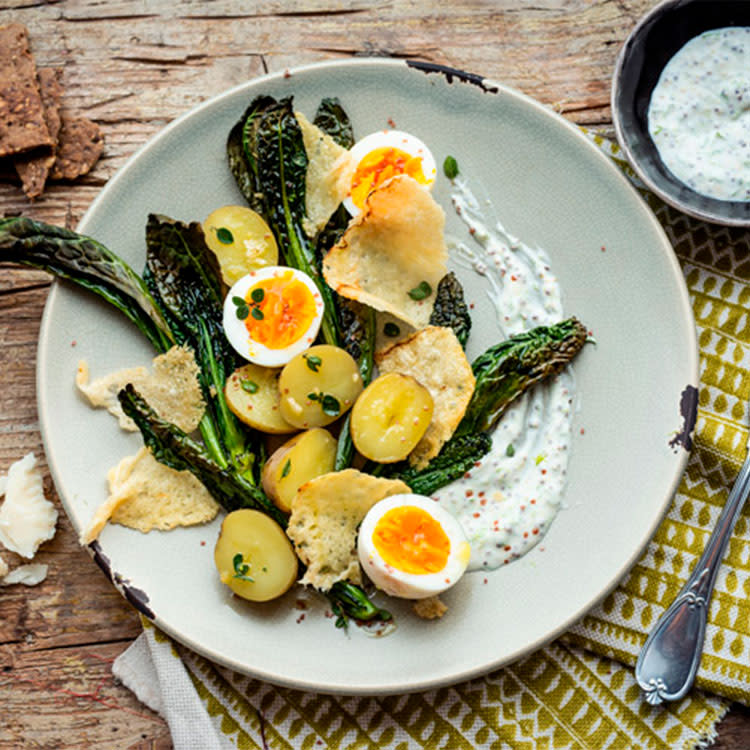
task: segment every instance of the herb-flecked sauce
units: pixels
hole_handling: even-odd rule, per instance
[[[745,202],[750,200],[750,27],[727,27],[705,32],[686,43],[667,63],[652,94],[648,111],[649,132],[666,167],[680,180],[697,192],[716,199]]]
[[[523,555],[542,539],[561,506],[571,444],[576,382],[569,367],[558,376],[535,387],[514,402],[504,414],[494,432],[491,450],[467,475],[435,493],[436,499],[460,520],[473,548],[469,570],[493,570]],[[483,208],[460,177],[455,183],[452,201],[456,211],[468,228],[471,238],[470,244],[459,242],[452,249],[453,257],[485,278],[501,334],[506,337],[537,326],[557,323],[564,318],[561,292],[544,250],[530,247],[508,233],[499,223],[489,227]]]

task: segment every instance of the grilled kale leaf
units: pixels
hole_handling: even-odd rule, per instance
[[[472,367],[476,380],[474,392],[465,414],[454,435],[468,435],[492,430],[509,404],[515,399],[538,382],[559,372],[580,352],[588,337],[588,333],[584,325],[574,317],[550,326],[540,326],[513,336],[493,346],[475,360]]]
[[[0,219],[0,261],[9,262],[34,267],[71,281],[98,295],[117,308],[142,331],[158,351],[164,352],[175,342],[163,315],[144,282],[127,263],[96,240],[67,229],[22,217]]]

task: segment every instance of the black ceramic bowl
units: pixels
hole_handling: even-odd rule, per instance
[[[689,40],[710,29],[734,26],[750,26],[750,0],[666,0],[659,4],[639,22],[628,38],[619,55],[613,77],[612,94],[612,115],[618,141],[632,167],[651,190],[669,204],[690,215],[718,224],[750,227],[750,202],[737,202],[714,199],[697,193],[674,176],[663,163],[648,132],[647,113],[652,92],[666,63]]]

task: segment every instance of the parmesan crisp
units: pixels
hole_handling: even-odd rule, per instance
[[[402,480],[383,479],[362,473],[353,468],[318,476],[302,485],[293,499],[287,534],[294,544],[296,552],[307,568],[301,583],[311,585],[320,591],[327,591],[338,581],[361,582],[361,572],[356,549],[357,528],[369,510],[379,500],[395,494],[412,492]]]
[[[76,378],[76,385],[94,408],[105,408],[118,419],[121,428],[127,431],[137,431],[136,425],[122,410],[117,394],[126,384],[131,383],[160,417],[175,424],[188,434],[196,429],[205,411],[205,406],[198,381],[199,369],[192,352],[189,348],[176,346],[153,359],[152,374],[144,367],[135,367],[118,371],[89,382],[88,364],[84,361],[79,362]]]
[[[326,225],[331,217],[348,193],[354,166],[349,151],[340,145],[329,135],[308,120],[302,113],[296,112],[295,116],[301,129],[305,149],[308,159],[305,190],[306,208],[306,216],[303,224],[305,232],[311,237],[315,237]]]
[[[369,194],[362,212],[352,220],[342,238],[326,255],[323,262],[323,274],[328,284],[341,296],[361,302],[383,312],[388,312],[417,329],[428,324],[434,303],[436,287],[446,272],[447,251],[444,238],[445,215],[428,190],[407,175],[397,175]]]
[[[96,511],[88,527],[81,532],[80,543],[86,545],[95,540],[109,521],[120,524],[145,533],[152,530],[170,530],[176,527],[195,525],[209,522],[218,514],[219,506],[205,487],[188,471],[177,471],[158,462],[146,447],[142,447],[135,456],[125,458],[108,472],[109,497]]]
[[[453,434],[464,414],[474,391],[475,379],[471,366],[455,333],[449,328],[438,326],[428,326],[386,349],[376,352],[375,361],[381,373],[396,372],[412,376],[430,392],[434,403],[433,418],[425,434],[409,456],[410,463],[418,468],[423,468],[429,460],[438,454],[443,445]]]

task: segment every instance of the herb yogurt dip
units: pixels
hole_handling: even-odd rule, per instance
[[[461,522],[473,549],[468,570],[495,569],[523,555],[539,542],[546,532],[561,506],[572,437],[575,391],[574,376],[569,367],[556,377],[536,386],[511,404],[494,430],[491,450],[468,474],[435,493],[435,498]],[[564,317],[559,284],[551,271],[546,253],[542,249],[530,247],[511,235],[498,223],[490,227],[477,200],[460,177],[454,184],[453,205],[474,239],[471,247],[459,242],[453,255],[486,279],[500,330],[505,338],[540,325],[552,325]]]
[[[680,180],[697,192],[712,198],[734,201],[750,202],[750,27],[728,27],[708,31],[690,40],[667,63],[652,94],[648,111],[648,129],[665,166]]]

